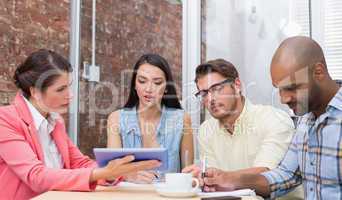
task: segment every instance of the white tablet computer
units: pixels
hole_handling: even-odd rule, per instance
[[[166,148],[120,148],[116,149],[112,148],[94,148],[94,152],[96,160],[96,161],[100,167],[102,167],[106,166],[108,162],[114,159],[121,158],[128,155],[132,155],[136,156],[134,161],[153,160],[158,160],[161,162],[161,166],[154,170],[157,170],[164,171],[168,169],[168,153]]]

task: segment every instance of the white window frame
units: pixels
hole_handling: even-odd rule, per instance
[[[183,107],[187,113],[189,113],[191,117],[192,125],[194,136],[194,140],[195,158],[197,158],[197,146],[196,137],[197,133],[200,123],[200,103],[195,99],[194,94],[197,90],[196,86],[194,82],[195,76],[195,71],[196,67],[200,64],[201,60],[201,0],[182,0],[182,22],[183,23],[182,30],[183,35],[182,38],[182,102]]]

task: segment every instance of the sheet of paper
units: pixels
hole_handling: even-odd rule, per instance
[[[243,190],[238,190],[227,192],[201,192],[197,194],[201,197],[210,197],[229,196],[256,196],[255,192],[253,190],[249,189],[241,189]],[[122,182],[115,186],[115,188],[122,190],[126,190],[131,191],[129,190],[149,191],[153,191],[155,190],[155,186],[152,184],[139,184],[128,182]]]
[[[198,195],[202,197],[211,197],[228,196],[256,196],[255,192],[253,190],[249,189],[245,189],[241,190],[237,190],[228,192],[200,192]]]

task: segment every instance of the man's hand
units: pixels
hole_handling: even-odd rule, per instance
[[[226,172],[215,168],[211,168],[207,169],[205,178],[202,180],[200,180],[200,182],[203,186],[204,183],[204,191],[208,192],[223,191],[231,191],[235,189],[234,182],[234,174],[230,172]]]
[[[201,172],[201,171],[200,167],[194,164],[189,166],[188,166],[183,169],[182,172],[183,173],[191,173],[193,177],[199,177]]]

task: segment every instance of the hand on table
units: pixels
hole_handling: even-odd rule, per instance
[[[128,174],[124,176],[125,180],[130,182],[142,184],[149,184],[153,182],[157,177],[158,179],[158,174],[156,172],[150,171],[139,171],[135,173]]]
[[[233,173],[229,172],[227,172],[214,168],[208,168],[206,172],[205,177],[204,179],[200,178],[200,183],[202,187],[204,183],[204,191],[206,192],[225,191],[231,191],[235,189],[235,187],[233,183],[234,182],[233,180],[234,178]]]

